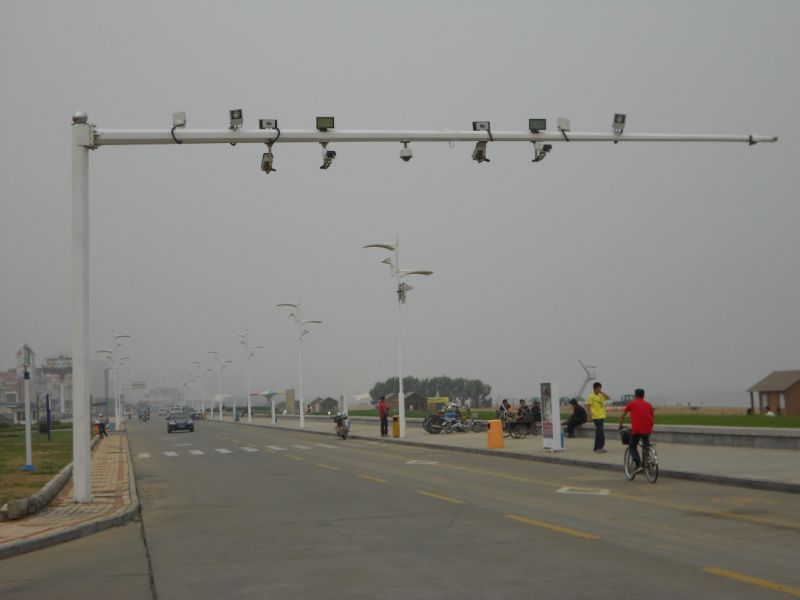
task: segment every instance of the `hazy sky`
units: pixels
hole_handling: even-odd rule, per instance
[[[319,146],[307,144],[275,145],[277,174],[260,172],[260,145],[103,147],[91,153],[91,352],[110,346],[112,330],[130,334],[131,377],[173,386],[196,359],[214,367],[207,352],[216,349],[232,360],[225,391],[243,393],[243,352],[234,335],[247,326],[252,343],[267,346],[252,362],[252,388],[295,386],[297,375],[295,332],[290,319],[273,305],[302,299],[308,317],[325,321],[305,339],[305,396],[355,394],[396,373],[395,298],[382,251],[360,249],[366,243],[391,240],[400,233],[403,265],[434,269],[431,278],[417,278],[404,311],[404,372],[419,377],[446,375],[483,379],[501,396],[537,395],[539,381],[557,380],[563,394],[574,394],[583,378],[577,359],[597,364],[599,376],[614,397],[641,385],[653,396],[679,401],[727,398],[744,404],[748,387],[774,369],[800,368],[798,146],[800,2],[781,2],[263,2],[0,2],[0,368],[14,367],[14,352],[27,340],[41,357],[70,350],[70,119],[80,109],[100,128],[167,128],[173,111],[186,110],[190,128],[225,128],[230,108],[243,108],[246,127],[256,128],[258,118],[276,118],[285,129],[313,128],[315,115],[335,115],[337,129],[470,129],[472,120],[489,119],[494,130],[525,130],[530,116],[570,117],[574,131],[609,131],[613,112],[628,113],[627,132],[779,134],[778,144],[556,144],[547,160],[533,165],[530,144],[490,144],[488,165],[471,161],[472,144],[416,143],[411,163],[398,160],[399,144],[338,144],[333,168],[322,172]]]

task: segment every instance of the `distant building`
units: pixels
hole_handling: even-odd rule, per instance
[[[406,411],[412,410],[426,410],[427,404],[427,398],[415,392],[404,392],[405,402],[405,407]],[[386,396],[386,405],[396,412],[399,410],[398,396],[397,392]]]
[[[800,370],[793,370],[789,371],[775,371],[747,390],[751,397],[751,407],[754,412],[765,413],[768,407],[774,412],[786,415],[800,415]],[[756,410],[755,394],[758,399],[758,407]]]
[[[339,408],[339,401],[330,397],[324,398],[319,397],[309,403],[310,406],[313,413],[321,413],[325,414],[329,411],[334,412],[338,412]]]

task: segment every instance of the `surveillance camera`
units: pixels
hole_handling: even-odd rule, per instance
[[[472,154],[472,159],[479,163],[486,162],[490,162],[490,160],[487,156],[487,142],[483,141],[479,141],[476,145],[474,150]]]
[[[243,123],[243,114],[242,109],[233,109],[229,111],[230,125],[230,130],[236,130],[242,127]]]
[[[274,154],[271,151],[263,154],[261,162],[261,170],[268,174],[273,171],[277,171],[273,167]]]
[[[322,154],[323,158],[323,163],[320,167],[320,169],[324,170],[328,169],[331,165],[336,156],[336,150],[323,150]]]
[[[407,142],[404,142],[403,148],[401,148],[399,156],[405,162],[409,162],[413,156],[412,149],[408,147]]]

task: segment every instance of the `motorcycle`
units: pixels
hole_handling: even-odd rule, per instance
[[[346,440],[350,430],[350,420],[347,414],[340,414],[333,415],[332,419],[333,419],[335,423],[335,432],[342,440]]]

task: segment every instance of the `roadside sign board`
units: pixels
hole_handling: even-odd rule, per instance
[[[558,385],[554,382],[545,382],[540,384],[540,388],[542,415],[542,432],[543,448],[552,451],[559,451],[563,450],[563,434],[561,430]]]

